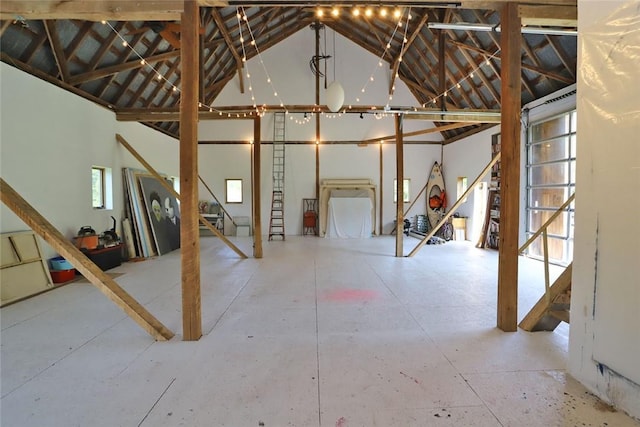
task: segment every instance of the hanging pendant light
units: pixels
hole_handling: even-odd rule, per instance
[[[342,86],[338,81],[333,81],[326,90],[326,104],[331,112],[338,112],[343,105],[344,101],[344,91]]]

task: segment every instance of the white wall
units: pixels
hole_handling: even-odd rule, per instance
[[[467,177],[469,187],[491,160],[491,143],[492,135],[500,132],[500,127],[496,126],[482,132],[444,146],[443,172],[448,196],[447,205],[451,206],[457,201],[457,177]],[[466,202],[461,205],[456,211],[462,216],[467,216],[467,238],[474,243],[479,239],[480,230],[484,221],[484,217],[478,218],[474,216],[474,207],[479,204],[485,207],[487,200],[476,200],[474,192],[470,192]],[[488,185],[490,178],[490,172],[481,180]]]
[[[0,176],[68,238],[74,237],[81,226],[88,225],[101,232],[112,227],[111,214],[118,220],[117,231],[121,234],[120,221],[123,215],[123,204],[121,167],[142,167],[115,139],[115,134],[120,133],[159,171],[178,176],[178,145],[175,140],[137,123],[117,123],[112,112],[50,84],[2,63],[0,67],[0,102],[1,120],[0,141],[1,147]],[[95,165],[111,168],[113,173],[113,209],[96,210],[92,208],[91,168]],[[3,204],[0,208],[0,231],[5,232],[28,229],[28,227]],[[43,248],[47,258],[56,254],[47,244]]]
[[[640,28],[637,23],[640,7],[639,2],[601,1],[579,1],[578,76],[578,148],[574,264],[572,282],[572,299],[569,367],[571,374],[599,396],[640,419],[640,288],[638,278],[640,274],[640,223],[638,216],[640,209],[640,87],[637,80],[640,67]]]

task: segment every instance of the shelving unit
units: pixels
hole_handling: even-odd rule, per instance
[[[500,217],[500,192],[501,170],[501,162],[499,161],[491,168],[491,180],[489,185],[489,189],[485,219],[480,238],[476,246],[482,248],[499,249]],[[500,134],[492,135],[491,153],[494,158],[501,150],[501,141]]]

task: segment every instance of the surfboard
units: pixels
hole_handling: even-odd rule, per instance
[[[427,195],[426,210],[429,223],[431,230],[438,223],[444,213],[446,205],[444,181],[440,164],[436,161],[433,166],[428,180],[426,193]]]

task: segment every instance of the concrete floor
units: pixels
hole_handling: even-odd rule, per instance
[[[567,374],[568,326],[563,323],[554,333],[504,333],[495,328],[496,308],[497,252],[474,248],[470,241],[425,247],[413,258],[394,258],[395,240],[390,236],[361,240],[331,240],[291,235],[286,242],[264,242],[264,259],[242,260],[213,236],[201,239],[203,336],[199,342],[182,342],[179,251],[143,262],[126,263],[111,272],[125,273],[116,280],[177,335],[169,342],[156,342],[89,283],[75,283],[1,309],[1,426],[231,426],[322,426],[331,427],[378,426],[639,426],[639,423],[603,404]],[[521,258],[519,316],[520,320],[544,291],[541,263]],[[250,238],[232,238],[248,254],[252,254]],[[405,237],[406,255],[419,241]]]

